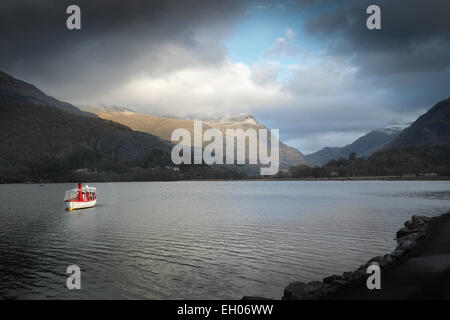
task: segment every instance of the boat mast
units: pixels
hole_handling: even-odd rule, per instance
[[[78,193],[79,201],[82,201],[82,185],[80,182],[78,185]]]

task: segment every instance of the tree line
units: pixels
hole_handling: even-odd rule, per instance
[[[426,145],[418,145],[399,148],[395,148],[376,152],[367,158],[359,158],[356,153],[352,153],[346,158],[342,158],[335,160],[331,160],[324,165],[317,167],[310,167],[303,165],[298,165],[294,166],[289,169],[289,176],[296,178],[322,178],[345,177],[380,176],[401,176],[405,175],[418,176],[432,176],[436,175],[441,176],[450,176],[450,144],[436,146]]]

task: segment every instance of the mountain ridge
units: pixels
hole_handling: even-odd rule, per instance
[[[2,113],[0,120],[0,182],[11,181],[20,181],[35,177],[50,176],[56,179],[71,179],[71,171],[81,168],[107,173],[96,177],[108,180],[114,175],[118,180],[124,178],[129,179],[130,175],[129,168],[138,167],[149,168],[153,166],[166,166],[171,164],[170,157],[171,145],[158,137],[140,132],[136,132],[121,124],[99,118],[95,115],[80,110],[71,104],[60,101],[50,97],[33,85],[2,72],[0,72],[0,109]],[[146,172],[147,178],[151,179],[157,175]]]
[[[0,96],[6,99],[19,102],[26,101],[35,104],[45,105],[58,108],[73,114],[85,116],[96,117],[94,114],[88,113],[83,111],[69,103],[61,101],[46,94],[42,91],[32,84],[16,78],[0,70]]]
[[[423,114],[407,128],[400,133],[396,139],[386,146],[386,148],[403,147],[423,144],[430,145],[443,145],[450,142],[450,97],[437,103]]]
[[[314,153],[304,156],[313,166],[320,166],[325,164],[331,160],[336,160],[342,157],[347,158],[352,153],[357,153],[357,157],[367,157],[375,152],[384,148],[388,144],[395,139],[398,134],[411,124],[408,122],[393,121],[384,127],[375,129],[360,137],[351,143],[343,147],[326,147]]]
[[[195,120],[201,120],[203,125],[203,131],[212,128],[220,130],[225,135],[225,129],[267,129],[267,127],[257,121],[255,117],[244,113],[234,114],[211,115],[203,117],[198,115],[185,118],[171,118],[147,114],[139,113],[127,108],[118,109],[113,107],[107,108],[101,108],[85,106],[80,106],[81,110],[94,113],[101,118],[121,123],[137,131],[146,132],[160,137],[165,140],[170,141],[171,135],[174,129],[182,128],[187,129],[193,138],[193,129]],[[301,152],[294,148],[287,145],[280,140],[280,169],[288,169],[291,165],[302,164],[307,165],[308,163]],[[130,110],[133,112],[126,112]]]

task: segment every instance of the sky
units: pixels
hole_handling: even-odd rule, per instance
[[[384,126],[394,120],[411,121],[438,102],[450,96],[450,2],[435,0],[369,0],[292,0],[288,1],[216,0],[155,1],[133,0],[121,1],[8,0],[0,2],[0,69],[35,85],[51,96],[78,105],[116,105],[151,114],[178,117],[224,113],[250,113],[270,128],[280,129],[280,139],[307,154],[327,146],[344,146],[370,130]],[[376,3],[381,9],[381,30],[369,30],[366,26],[366,7]],[[76,3],[81,9],[81,30],[66,29],[66,7]]]

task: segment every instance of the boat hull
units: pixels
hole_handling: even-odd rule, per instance
[[[66,209],[70,211],[73,210],[75,210],[82,209],[94,207],[96,204],[96,198],[95,200],[87,201],[65,201]]]

